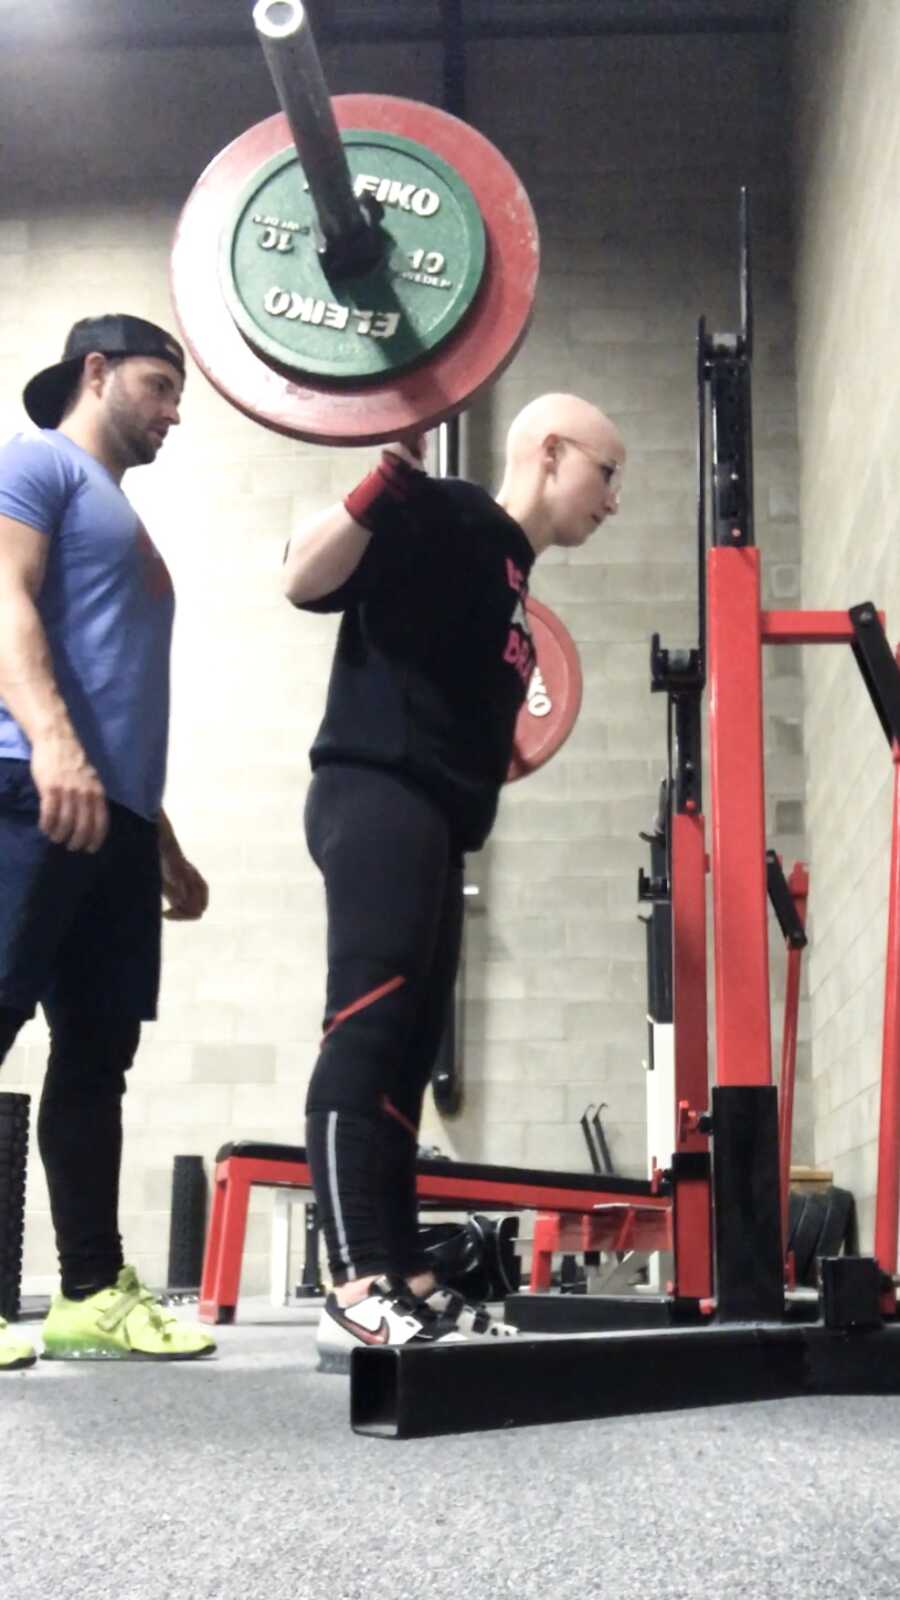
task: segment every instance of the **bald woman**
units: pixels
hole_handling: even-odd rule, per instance
[[[535,662],[525,607],[532,564],[549,546],[581,547],[617,508],[626,449],[613,422],[585,399],[562,393],[539,396],[521,411],[509,429],[504,477],[496,498],[464,480],[431,480],[422,469],[420,440],[388,446],[378,466],[344,500],[304,526],[292,539],[285,558],[284,593],[301,610],[342,612],[323,721],[315,739],[305,819],[308,847],[325,881],[328,924],[328,972],[324,1038],[306,1097],[306,1142],[333,1283],[317,1330],[320,1367],[346,1371],[354,1346],[496,1339],[513,1331],[437,1285],[419,1243],[414,1174],[422,1103],[452,996],[461,946],[463,854],[481,849],[491,829],[511,755],[514,729]]]

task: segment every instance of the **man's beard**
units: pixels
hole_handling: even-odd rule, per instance
[[[115,372],[108,400],[108,420],[117,455],[128,466],[151,464],[155,459],[159,447],[148,431],[139,429],[135,421],[132,405],[122,394],[119,373]]]
[[[128,465],[133,466],[144,464],[150,464],[155,460],[158,448],[146,435],[142,436],[133,433],[126,437],[122,436],[122,442],[128,453]]]

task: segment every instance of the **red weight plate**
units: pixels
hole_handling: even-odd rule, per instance
[[[466,407],[512,360],[528,329],[540,265],[537,227],[528,196],[511,166],[489,141],[465,123],[438,108],[390,96],[347,95],[332,100],[339,128],[389,132],[425,145],[451,165],[468,184],[481,210],[487,238],[486,264],[478,297],[459,328],[422,365],[381,382],[340,385],[317,379],[298,380],[268,366],[249,347],[235,325],[218,284],[220,234],[246,184],[268,159],[292,145],[286,118],[280,113],[248,129],[215,158],[192,190],[177,225],[171,264],[173,300],[186,344],[206,377],[236,408],[275,431],[314,442],[339,445],[365,445],[390,441],[411,430],[431,428]]]
[[[582,674],[576,645],[560,619],[544,604],[529,596],[526,607],[537,659],[537,666],[530,682],[528,695],[517,720],[512,757],[507,777],[508,783],[524,777],[541,767],[557,752],[572,731],[580,709],[582,696]]]

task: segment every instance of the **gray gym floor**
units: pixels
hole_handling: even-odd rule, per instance
[[[274,1311],[261,1301],[244,1300],[238,1325],[217,1330],[220,1354],[210,1361],[172,1365],[44,1364],[0,1379],[0,1595],[3,1600],[258,1600],[496,1600],[500,1596],[585,1600],[592,1595],[655,1600],[752,1596],[754,1600],[861,1600],[900,1596],[900,1399],[815,1398],[406,1442],[355,1436],[349,1429],[347,1380],[314,1371],[313,1310]]]

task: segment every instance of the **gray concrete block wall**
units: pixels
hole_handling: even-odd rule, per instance
[[[467,1100],[461,1117],[444,1121],[429,1107],[422,1137],[461,1157],[584,1169],[587,1159],[577,1121],[587,1102],[606,1101],[611,1150],[622,1171],[644,1170],[645,945],[634,890],[665,759],[665,705],[648,692],[649,635],[682,645],[694,638],[694,338],[700,312],[722,328],[736,323],[736,193],[740,181],[754,185],[759,354],[756,366],[757,523],[771,603],[789,603],[799,583],[784,40],[724,36],[480,44],[470,52],[470,115],[519,167],[542,224],[544,264],[535,323],[521,354],[464,425],[467,470],[490,486],[499,476],[505,427],[523,402],[548,387],[574,388],[603,404],[624,429],[630,457],[621,514],[581,552],[552,552],[537,568],[532,589],[558,612],[579,644],[586,679],[583,711],[569,744],[545,770],[507,791],[493,843],[468,869],[482,896],[468,916],[464,1036]],[[211,910],[201,925],[167,927],[161,1019],[147,1030],[128,1096],[123,1208],[126,1243],[149,1279],[165,1272],[169,1170],[175,1152],[212,1153],[231,1136],[299,1140],[304,1087],[315,1053],[323,990],[323,896],[299,832],[309,745],[321,710],[335,620],[294,614],[277,592],[281,547],[294,521],[343,492],[366,466],[368,452],[334,453],[279,438],[247,422],[192,375],[182,419],[153,470],[126,483],[173,571],[178,592],[169,809],[186,849],[212,882]],[[20,55],[0,67],[0,118],[18,127],[0,223],[0,280],[7,292],[0,318],[0,432],[15,428],[21,382],[56,350],[71,319],[113,303],[170,322],[165,262],[179,207],[197,173],[225,142],[272,108],[265,71],[250,51],[200,50],[69,56],[64,74],[51,60]],[[789,860],[803,852],[799,656],[787,650],[767,665],[771,828]],[[439,98],[435,53],[387,47],[328,54],[330,85]],[[45,1196],[33,1162],[25,1272],[34,1280],[54,1271]],[[45,1041],[38,1021],[28,1027],[4,1072],[4,1086],[38,1089]],[[259,1287],[264,1271],[267,1200],[256,1199],[244,1282]],[[152,134],[130,112],[141,96],[157,107]],[[798,1094],[798,1150],[804,1155],[809,1107]],[[50,97],[60,110],[54,125],[34,110]]]
[[[801,443],[799,475],[804,605],[839,609],[872,597],[885,612],[892,645],[900,635],[900,545],[896,488],[900,471],[900,333],[897,322],[900,166],[900,117],[896,89],[900,68],[900,7],[877,0],[844,0],[843,4],[800,3],[795,16],[794,84],[797,245],[797,377]],[[892,782],[889,751],[849,651],[805,651],[804,714],[806,727],[807,811],[813,884],[810,983],[816,1155],[858,1196],[864,1243],[872,1246]]]

